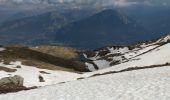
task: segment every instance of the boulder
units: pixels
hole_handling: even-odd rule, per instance
[[[12,77],[7,77],[0,79],[0,86],[2,86],[10,83],[11,84],[17,86],[23,86],[24,78],[23,78],[20,76],[16,75]]]
[[[28,89],[24,86],[23,87],[24,78],[23,78],[20,76],[16,75],[12,77],[7,77],[0,79],[0,93],[4,93],[15,92],[23,90],[24,90]]]

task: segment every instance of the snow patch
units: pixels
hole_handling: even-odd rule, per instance
[[[19,61],[15,61],[17,62],[11,62],[10,65],[6,65],[2,62],[1,61],[0,66],[2,66],[8,68],[16,69],[17,71],[11,73],[2,71],[0,71],[0,79],[6,77],[18,75],[24,78],[24,86],[29,87],[37,86],[41,86],[50,85],[62,82],[68,82],[66,81],[76,80],[79,76],[80,78],[80,74],[68,72],[62,71],[55,71],[43,69],[40,69],[33,66],[29,66],[21,65],[23,64]],[[40,75],[44,78],[45,82],[40,82],[39,79],[39,75]],[[43,71],[48,73],[50,74],[45,74],[41,73],[39,73]],[[21,68],[17,68],[16,66],[21,66]]]
[[[0,52],[6,50],[6,49],[1,47],[0,50]]]
[[[0,96],[0,100],[13,100],[15,97],[15,100],[27,100],[56,100],[54,99],[61,100],[138,100],[136,99],[145,100],[160,100],[164,99],[165,100],[169,100],[170,94],[170,83],[169,85],[170,79],[170,66],[166,66],[166,67],[159,68],[147,69],[129,72],[123,73],[105,75],[76,81],[70,82],[64,84],[60,84],[51,86],[48,86],[36,89],[35,90],[23,91],[17,93],[5,94],[1,94]]]

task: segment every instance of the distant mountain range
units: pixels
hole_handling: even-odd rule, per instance
[[[142,7],[144,6],[138,6],[134,8],[135,7],[133,7],[125,10],[126,13],[127,11],[128,16],[132,16],[130,17],[132,18],[139,24],[149,31],[150,34],[152,34],[152,36],[157,37],[157,38],[161,36],[162,35],[169,33],[170,33],[170,22],[169,24],[170,18],[170,8],[165,6],[163,7],[157,6],[159,7],[146,6]],[[139,11],[140,9],[140,13]]]
[[[44,13],[34,14],[33,13],[29,14],[17,14],[8,21],[6,21],[2,24],[0,24],[0,44],[15,44],[38,45],[44,44],[55,45],[68,45],[73,47],[82,48],[86,48],[88,49],[101,47],[107,45],[116,44],[120,44],[125,45],[134,43],[158,37],[166,33],[170,32],[169,25],[170,16],[167,14],[168,10],[163,9],[158,11],[155,8],[155,14],[152,8],[152,10],[143,9],[141,12],[137,12],[137,10],[125,9],[121,9],[104,9],[106,10],[98,9],[78,9],[62,10],[64,11],[59,10],[55,10]],[[166,11],[159,14],[158,16],[156,12]],[[144,12],[148,12],[147,16]],[[151,12],[153,14],[148,14]]]
[[[81,47],[90,48],[99,47],[111,44],[124,44],[133,43],[141,40],[146,39],[146,30],[135,23],[136,22],[132,20],[124,14],[121,13],[121,12],[113,10],[105,10],[101,12],[84,19],[73,23],[69,24],[62,28],[57,31],[55,36],[56,38],[54,39],[63,42],[61,43],[65,42],[70,44],[73,46],[77,47]]]
[[[145,29],[136,24],[135,21],[134,21],[129,18],[124,14],[118,11],[108,9],[98,13],[94,14],[92,14],[96,12],[82,11],[76,11],[64,13],[51,12],[35,16],[28,17],[12,21],[7,22],[0,26],[0,36],[3,37],[0,42],[3,43],[21,43],[33,45],[42,44],[53,44],[58,43],[67,44],[75,47],[82,48],[92,48],[99,47],[103,46],[107,44],[124,44],[136,42],[144,39],[146,34],[143,34],[146,32]]]
[[[71,10],[67,11],[60,12],[56,11],[53,11],[42,14],[34,15],[34,16],[19,18],[17,16],[15,20],[13,20],[7,21],[0,25],[0,36],[2,39],[0,42],[3,44],[8,44],[15,43],[13,44],[19,43],[32,45],[41,44],[49,44],[50,41],[55,41],[50,37],[53,32],[54,32],[65,25],[74,21],[77,20],[83,19],[85,17],[89,16],[96,11],[80,10],[82,11],[76,10]],[[21,16],[20,14],[19,16]]]

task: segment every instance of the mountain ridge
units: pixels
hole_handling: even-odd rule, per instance
[[[65,39],[68,43],[70,42],[71,44],[81,46],[79,45],[84,45],[86,48],[100,46],[97,45],[103,46],[107,44],[121,44],[121,43],[122,39],[124,41],[122,44],[125,43],[131,43],[133,42],[142,40],[144,36],[145,36],[147,32],[141,27],[135,24],[135,22],[128,21],[128,18],[122,18],[125,16],[120,15],[117,11],[109,9],[105,10],[103,10],[103,11],[93,15],[85,19],[81,20],[77,22],[74,22],[60,29],[56,33],[56,40],[59,40],[59,38]],[[79,43],[80,39],[82,41]],[[61,37],[60,35],[61,33]]]
[[[16,20],[14,21],[10,21],[0,26],[0,31],[1,35],[0,36],[4,38],[0,42],[4,44],[8,44],[15,43],[32,45],[45,44],[66,44],[70,45],[74,47],[83,48],[93,48],[106,45],[107,44],[113,44],[128,43],[143,40],[144,38],[144,34],[148,33],[141,27],[137,25],[136,25],[135,21],[134,21],[129,18],[123,13],[119,11],[110,9],[107,9],[100,12],[93,11],[92,10],[90,14],[88,11],[80,12],[82,11],[75,11],[75,13],[69,13],[69,12],[64,14],[56,12],[51,12],[44,14],[30,17]],[[86,38],[89,42],[89,47],[87,44]],[[82,17],[82,13],[87,16]],[[67,18],[69,17],[67,16],[73,16],[71,17]],[[124,42],[120,41],[124,40]],[[19,37],[16,36],[21,36]]]

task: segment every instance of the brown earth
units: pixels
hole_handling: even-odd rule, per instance
[[[0,66],[0,71],[10,72],[14,72],[18,70],[15,69],[12,69]]]
[[[55,46],[51,46],[46,45],[42,46],[30,47],[31,50],[33,50],[44,53],[58,57],[66,59],[74,59],[78,57],[78,56],[77,52],[80,51],[74,48],[69,47]]]
[[[34,89],[38,87],[32,87],[28,88],[23,86],[18,86],[8,83],[10,84],[8,84],[1,86],[0,87],[0,94],[5,93],[18,92],[18,91],[27,90]]]
[[[0,53],[1,57],[0,58],[1,61],[4,60],[4,62],[8,63],[12,61],[22,61],[23,64],[26,65],[34,66],[38,68],[53,70],[58,70],[75,71],[79,71],[81,72],[88,71],[86,68],[85,64],[76,59],[76,58],[78,54],[75,49],[65,49],[63,50],[64,47],[61,47],[58,51],[57,46],[55,49],[52,45],[51,49],[52,48],[50,51],[50,45],[47,49],[46,45],[44,48],[45,48],[44,50],[42,45],[41,48],[43,49],[34,50],[33,48],[29,49],[29,48],[24,46],[20,46],[16,45],[18,46],[5,46],[6,50],[1,52]],[[54,54],[51,53],[55,52],[54,53]],[[65,52],[67,53],[64,53]]]

